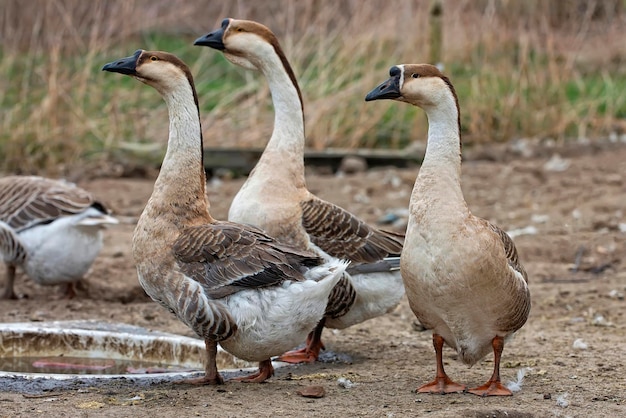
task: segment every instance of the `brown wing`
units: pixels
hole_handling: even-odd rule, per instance
[[[17,265],[22,264],[25,260],[27,256],[26,250],[23,246],[15,232],[10,228],[0,224],[0,260],[10,264]]]
[[[295,250],[279,243],[259,229],[229,222],[217,222],[212,224],[191,227],[184,230],[174,244],[173,251],[182,272],[202,285],[209,296],[217,298],[226,296],[247,288],[257,288],[277,285],[286,280],[304,280],[302,268],[320,264],[322,260],[314,254]]]
[[[399,255],[402,250],[404,235],[378,229],[371,227],[347,211],[335,205],[317,198],[301,202],[302,214],[302,223],[314,244],[333,257],[349,260],[355,263],[369,263],[378,261],[390,255]]]
[[[502,242],[509,265],[515,270],[521,274],[526,282],[528,282],[527,274],[525,270],[519,261],[517,251],[513,241],[507,233],[498,227],[488,222],[489,227],[499,236]]]
[[[520,287],[515,287],[513,293],[516,297],[510,307],[511,309],[508,314],[503,316],[498,320],[497,325],[500,330],[506,332],[513,332],[521,328],[527,320],[531,306],[530,292],[528,286]],[[504,231],[492,224],[488,223],[488,226],[499,236],[504,248],[508,260],[509,266],[522,275],[526,283],[528,283],[528,277],[525,270],[519,261],[516,248],[510,236]]]
[[[338,318],[346,314],[355,302],[356,296],[356,291],[352,285],[351,281],[344,275],[333,288],[329,296],[326,310],[324,316],[332,318]]]
[[[102,204],[94,201],[93,197],[86,191],[69,183],[62,181],[33,176],[8,176],[0,179],[0,219],[17,231],[24,229],[39,223],[49,222],[61,216],[75,214],[81,212],[92,205],[104,213],[108,213]]]

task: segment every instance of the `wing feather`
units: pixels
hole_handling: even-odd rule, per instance
[[[52,221],[61,216],[77,214],[92,206],[104,213],[108,213],[107,209],[100,203],[96,201],[90,193],[70,183],[59,180],[55,180],[34,176],[8,176],[0,179],[0,219],[16,231],[22,230],[38,224]]]
[[[334,287],[331,292],[324,316],[332,318],[338,318],[346,314],[350,310],[356,299],[356,291],[352,285],[351,281],[344,275]]]
[[[499,237],[501,241],[510,267],[521,274],[526,282],[528,282],[528,278],[527,273],[522,265],[519,261],[518,254],[514,243],[510,236],[504,231],[495,225],[488,223],[490,229],[496,233]]]
[[[312,199],[301,202],[302,214],[302,223],[314,244],[333,257],[349,260],[354,263],[369,263],[379,261],[390,255],[400,255],[405,235],[377,229],[370,226],[349,212],[335,205],[317,198]]]
[[[21,264],[26,260],[27,253],[19,238],[15,233],[12,228],[0,220],[0,259],[6,263],[17,265]]]
[[[313,253],[297,251],[279,243],[260,230],[246,225],[227,222],[215,222],[215,223],[186,228],[173,245],[173,251],[181,271],[186,275],[201,284],[209,296],[217,298],[226,296],[247,288],[257,288],[278,285],[287,280],[304,281],[303,268],[320,264],[322,260]]]

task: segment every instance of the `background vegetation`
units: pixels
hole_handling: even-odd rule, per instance
[[[308,146],[313,148],[338,147],[404,148],[413,140],[425,138],[425,118],[419,110],[389,102],[364,103],[364,95],[387,76],[388,67],[397,63],[433,61],[439,56],[459,93],[465,144],[510,140],[515,138],[592,139],[623,134],[626,124],[626,20],[623,0],[476,0],[442,1],[442,52],[432,50],[431,0],[266,0],[244,1],[182,0],[0,0],[0,172],[64,175],[75,170],[87,170],[92,175],[129,174],[129,168],[159,162],[167,136],[167,113],[159,94],[133,80],[99,71],[104,63],[133,53],[137,48],[165,50],[177,54],[191,66],[199,91],[206,147],[263,147],[273,128],[273,111],[267,85],[261,76],[229,64],[218,51],[192,46],[193,39],[217,27],[224,17],[248,18],[264,23],[277,34],[300,81],[305,100]]]

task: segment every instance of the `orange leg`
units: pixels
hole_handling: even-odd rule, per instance
[[[174,383],[184,384],[203,385],[216,385],[225,383],[222,377],[218,372],[216,363],[217,347],[217,342],[205,339],[205,343],[207,356],[206,361],[205,376],[197,378],[183,379]]]
[[[6,272],[7,280],[5,288],[2,296],[0,299],[17,299],[17,296],[14,291],[14,284],[16,269],[15,265],[7,264]]]
[[[232,379],[233,381],[237,381],[247,383],[261,383],[265,381],[274,375],[274,369],[270,359],[259,362],[259,368],[258,372],[252,374],[247,376]]]
[[[440,335],[433,333],[433,343],[436,353],[437,371],[435,380],[419,387],[416,391],[419,393],[435,393],[444,394],[465,391],[466,387],[467,386],[458,384],[451,380],[447,375],[444,370],[442,355],[444,340]]]
[[[322,318],[313,331],[307,336],[306,345],[303,349],[290,351],[280,356],[277,360],[293,364],[302,363],[310,363],[315,362],[318,358],[321,350],[325,348],[321,340],[321,335],[324,328],[325,318]]]
[[[492,345],[494,353],[494,370],[490,379],[483,385],[469,390],[468,392],[480,396],[511,396],[512,392],[501,384],[500,376],[499,372],[501,356],[504,345],[504,338],[497,336],[492,341]]]

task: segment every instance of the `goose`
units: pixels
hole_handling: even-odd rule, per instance
[[[500,362],[505,340],[526,323],[530,309],[530,297],[527,273],[521,264],[513,241],[505,232],[493,224],[472,214],[463,196],[461,185],[461,158],[460,113],[457,96],[450,80],[432,65],[407,64],[392,66],[389,72],[390,78],[367,94],[365,101],[388,99],[406,102],[422,108],[427,115],[429,126],[426,152],[411,195],[406,239],[401,258],[401,271],[411,309],[422,324],[433,331],[432,339],[436,354],[437,371],[435,380],[418,388],[418,392],[441,393],[464,391],[466,387],[451,380],[445,373],[442,360],[442,351],[444,342],[457,351],[461,360],[468,365],[473,365],[492,350],[494,355],[494,372],[486,384],[469,390],[473,394],[484,396],[499,395],[511,395],[511,391],[501,384],[499,370]]]
[[[105,225],[118,223],[117,219],[110,215],[108,210],[88,192],[68,182],[36,176],[20,176],[14,175],[0,178],[0,255],[6,266],[6,285],[1,299],[17,299],[14,289],[14,281],[17,267],[21,267],[32,280],[41,285],[65,285],[67,298],[75,296],[74,284],[83,278],[87,273],[102,247],[102,231]]]
[[[138,221],[133,237],[132,249],[140,283],[149,296],[174,314],[204,340],[207,353],[205,375],[195,379],[186,379],[181,382],[196,384],[220,384],[225,382],[216,367],[216,352],[218,342],[230,353],[244,360],[260,362],[258,372],[235,380],[246,382],[263,382],[274,374],[270,358],[283,352],[305,337],[322,317],[329,294],[347,267],[344,261],[324,261],[314,253],[302,251],[280,243],[257,227],[216,220],[210,215],[203,161],[203,145],[197,95],[190,70],[179,58],[166,52],[137,50],[134,55],[106,64],[102,70],[128,75],[156,89],[167,103],[170,122],[167,150],[151,196]]]
[[[268,80],[275,111],[275,121],[273,133],[260,159],[231,204],[228,216],[229,220],[254,225],[267,231],[273,236],[302,250],[314,251],[326,260],[343,259],[352,263],[331,295],[325,316],[307,338],[304,348],[286,353],[278,359],[289,363],[315,362],[324,346],[321,337],[324,327],[343,329],[394,310],[405,293],[399,271],[399,257],[402,247],[403,235],[376,229],[340,207],[317,197],[307,189],[304,171],[305,130],[302,95],[293,71],[275,35],[265,26],[257,22],[227,18],[223,20],[220,28],[196,40],[195,45],[206,46],[222,51],[229,61],[245,68],[260,71]]]

